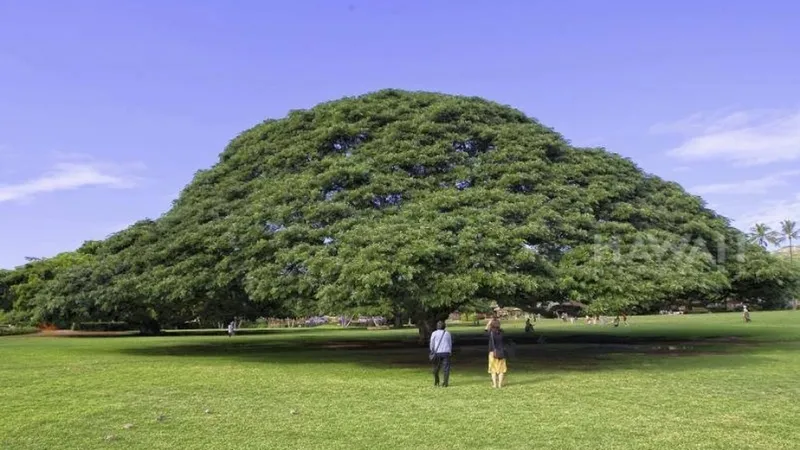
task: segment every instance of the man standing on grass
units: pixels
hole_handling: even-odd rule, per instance
[[[432,333],[430,340],[430,357],[433,364],[434,386],[440,386],[439,371],[443,368],[444,375],[442,387],[447,387],[449,383],[450,365],[450,361],[452,350],[452,338],[450,333],[445,330],[446,326],[443,320],[437,323],[437,330]]]

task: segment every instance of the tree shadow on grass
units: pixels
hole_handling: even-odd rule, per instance
[[[48,337],[75,338],[109,338],[116,337],[120,338],[139,337],[164,337],[168,336],[177,337],[182,336],[186,337],[191,336],[227,336],[227,329],[201,329],[199,330],[164,330],[160,333],[151,335],[142,334],[138,331],[131,330],[127,331],[80,331],[66,330],[44,331],[36,333],[37,336]],[[237,335],[264,335],[285,334],[290,333],[294,334],[323,333],[331,329],[311,328],[250,328],[237,330]]]
[[[675,333],[637,332],[625,334],[583,332],[579,330],[549,330],[543,334],[509,333],[509,366],[515,371],[559,372],[617,370],[641,370],[678,371],[708,368],[732,368],[770,363],[769,358],[756,353],[771,342],[747,333],[730,334],[712,330],[707,332]],[[177,340],[173,343],[146,345],[113,350],[131,355],[156,357],[223,358],[255,363],[264,362],[287,364],[319,364],[332,363],[362,365],[373,368],[391,369],[395,368],[427,370],[430,366],[427,348],[421,347],[413,335],[402,333],[342,333],[330,331],[326,333],[310,333],[288,332],[267,337],[206,337],[190,340]],[[461,372],[486,372],[488,354],[487,337],[479,332],[459,330],[453,335],[455,343],[452,362]]]

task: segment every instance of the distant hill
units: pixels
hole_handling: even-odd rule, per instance
[[[779,255],[789,257],[790,253],[790,247],[788,246],[787,246],[782,248],[774,250],[773,253]],[[800,257],[800,246],[792,246],[791,247],[792,252],[795,257]]]

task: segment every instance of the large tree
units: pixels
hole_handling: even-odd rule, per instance
[[[530,307],[542,302],[578,299],[598,311],[644,310],[667,300],[735,295],[731,254],[737,252],[743,235],[678,185],[642,172],[632,161],[598,148],[576,148],[557,133],[517,110],[481,99],[420,92],[389,90],[323,104],[309,110],[293,111],[284,119],[266,121],[234,138],[213,168],[197,173],[170,210],[157,220],[147,220],[81,250],[92,257],[58,273],[46,287],[49,304],[77,310],[63,315],[92,315],[138,323],[145,331],[198,318],[209,321],[262,314],[368,313],[412,317],[424,339],[435,322],[458,308],[484,309],[490,303]],[[738,285],[751,292],[760,280],[742,276]]]
[[[9,270],[0,269],[0,312],[5,311],[10,311],[13,306],[13,301],[11,295],[11,277],[13,272]]]
[[[0,309],[13,310],[15,320],[32,323],[55,323],[60,325],[69,324],[73,315],[80,315],[84,305],[76,304],[68,310],[64,309],[48,295],[48,290],[59,275],[90,260],[92,256],[82,252],[65,252],[50,258],[29,258],[28,263],[12,271],[0,273]]]
[[[765,308],[783,308],[795,299],[800,292],[800,266],[785,259],[769,253],[759,246],[749,245],[732,259],[729,268],[732,289],[728,296],[749,303],[757,304]]]

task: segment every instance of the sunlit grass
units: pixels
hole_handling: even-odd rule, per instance
[[[414,346],[415,330],[362,331],[318,330],[268,333],[260,335],[87,338],[2,337],[0,346],[0,449],[170,448],[195,449],[271,448],[335,449],[356,448],[555,448],[620,449],[629,448],[790,449],[800,443],[800,312],[753,313],[753,323],[743,324],[738,313],[669,317],[633,317],[631,327],[574,325],[548,320],[538,323],[533,338],[521,333],[521,323],[506,326],[517,343],[516,357],[509,360],[508,387],[492,391],[486,368],[486,349],[481,327],[453,327],[457,347],[450,389],[433,388],[425,349]]]

